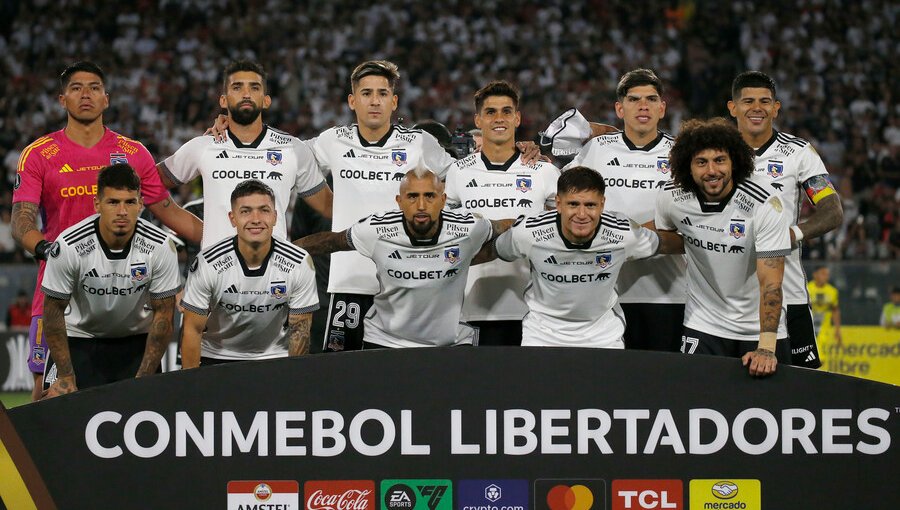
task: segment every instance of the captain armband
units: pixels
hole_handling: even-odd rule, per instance
[[[835,194],[836,192],[829,178],[825,175],[817,175],[805,181],[802,185],[810,201],[815,205],[823,199],[828,196]]]

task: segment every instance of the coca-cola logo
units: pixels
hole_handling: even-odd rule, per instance
[[[305,483],[306,505],[307,510],[375,510],[375,492],[374,481],[363,481],[309,481]]]

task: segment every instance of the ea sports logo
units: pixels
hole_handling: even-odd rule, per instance
[[[259,501],[266,501],[270,499],[272,495],[272,489],[268,484],[264,483],[259,483],[254,489],[254,494],[255,498]]]
[[[735,483],[728,481],[722,481],[713,485],[711,490],[714,496],[719,499],[733,499],[738,493],[738,487]]]
[[[563,485],[556,485],[547,493],[547,504],[551,510],[588,510],[593,507],[594,499],[594,495],[588,487],[579,484],[571,486]]]
[[[414,508],[416,504],[416,498],[415,494],[411,488],[404,484],[397,484],[390,487],[384,494],[384,503],[387,509],[392,510],[405,510]]]

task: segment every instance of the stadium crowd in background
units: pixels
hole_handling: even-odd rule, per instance
[[[894,1],[878,0],[863,3],[795,0],[784,17],[785,5],[769,0],[703,4],[655,0],[643,9],[625,9],[625,2],[583,3],[551,0],[537,4],[497,1],[476,4],[447,0],[437,16],[428,4],[391,0],[361,9],[353,2],[318,2],[308,9],[297,9],[287,1],[235,2],[226,0],[142,2],[123,12],[114,4],[32,2],[30,6],[10,1],[0,6],[0,64],[8,78],[0,86],[0,155],[5,173],[0,190],[0,211],[9,207],[18,152],[31,140],[62,125],[56,100],[56,77],[66,63],[90,56],[110,74],[109,127],[144,142],[158,160],[174,152],[181,144],[205,130],[217,108],[219,72],[225,63],[241,56],[257,59],[269,69],[273,106],[267,119],[272,125],[305,139],[332,125],[351,122],[345,103],[349,73],[358,62],[370,58],[391,58],[405,71],[398,113],[406,125],[430,117],[453,127],[471,128],[471,92],[490,79],[507,79],[519,84],[524,94],[519,140],[529,138],[567,107],[577,106],[589,119],[616,124],[608,105],[620,74],[635,67],[652,67],[668,85],[668,112],[660,127],[674,134],[683,118],[723,115],[731,77],[745,69],[769,71],[779,83],[779,97],[787,107],[776,123],[779,128],[813,142],[823,157],[844,203],[844,226],[808,245],[806,257],[824,259],[887,259],[900,257],[900,112],[897,100],[897,46],[892,35],[900,9]],[[180,189],[182,204],[199,193],[196,186]]]

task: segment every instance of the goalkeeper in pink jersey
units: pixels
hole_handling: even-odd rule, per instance
[[[59,233],[95,212],[93,203],[99,171],[110,164],[125,163],[131,165],[140,177],[143,202],[160,221],[183,237],[199,243],[202,231],[202,222],[175,203],[159,179],[152,156],[142,144],[109,130],[103,123],[103,112],[109,107],[109,97],[104,86],[105,76],[99,66],[90,62],[78,62],[66,68],[60,76],[59,104],[67,113],[67,122],[64,129],[40,137],[23,150],[18,163],[14,189],[12,216],[12,234],[17,243],[41,261],[32,306],[32,318],[29,336],[28,366],[35,378],[34,398],[39,397],[47,349],[43,336],[42,314],[44,295],[40,292],[47,254],[54,249],[54,242]],[[37,228],[40,214],[42,229]]]

